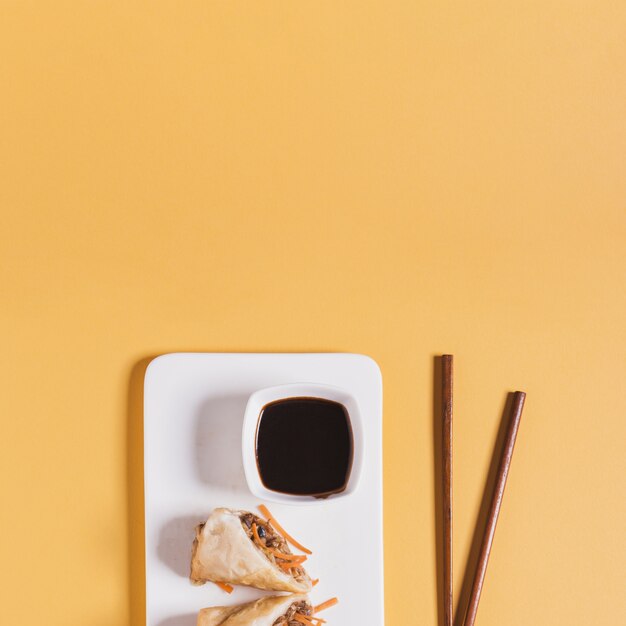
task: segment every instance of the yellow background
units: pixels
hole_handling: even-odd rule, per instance
[[[437,624],[433,487],[432,355],[448,351],[456,354],[455,489],[455,576],[459,588],[506,392],[520,387],[529,394],[478,618],[481,626],[622,624],[626,621],[625,468],[626,271],[626,4],[621,1],[282,1],[22,2],[4,0],[0,5],[0,244],[1,248],[0,541],[2,622],[24,626],[134,626],[142,624],[140,429],[128,422],[138,411],[145,358],[168,351],[356,351],[374,356],[383,370],[385,392],[386,623]]]

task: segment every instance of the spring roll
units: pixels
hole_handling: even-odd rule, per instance
[[[271,525],[252,513],[224,508],[219,508],[214,510],[205,523],[197,527],[193,550],[191,566],[191,581],[196,584],[202,584],[208,581],[252,586],[260,589],[298,593],[305,593],[311,590],[312,586],[311,580],[302,566],[304,557],[293,555],[285,539],[273,529]]]
[[[288,626],[302,626],[300,622],[293,617],[298,613],[303,616],[311,616],[313,608],[306,595],[297,594],[282,596],[268,596],[249,603],[232,607],[215,607],[202,609],[198,615],[197,626],[273,626],[277,624]]]

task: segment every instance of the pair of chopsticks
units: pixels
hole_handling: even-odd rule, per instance
[[[491,497],[488,514],[468,603],[462,626],[473,626],[475,622],[479,603],[503,497],[526,395],[523,391],[516,391],[513,395],[502,453],[497,471],[495,487]],[[453,626],[452,538],[452,427],[453,405],[453,355],[442,355],[442,436],[443,520],[443,578],[444,622],[445,626]]]

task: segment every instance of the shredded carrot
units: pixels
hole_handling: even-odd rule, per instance
[[[228,593],[232,593],[234,588],[229,584],[221,582],[216,582],[214,583],[224,591]]]
[[[323,603],[314,607],[313,613],[316,613],[331,607],[337,604],[339,600],[335,597],[330,599]]]
[[[283,553],[270,547],[270,552],[275,556],[284,560],[293,561],[297,561],[301,562],[305,561],[307,557],[303,555],[296,555]]]
[[[298,566],[302,564],[303,562],[307,560],[307,556],[303,555],[302,556],[295,559],[293,559],[289,562],[294,566]]]
[[[314,587],[319,583],[319,579],[314,579],[312,582],[312,586]]]
[[[312,552],[303,546],[287,533],[284,529],[272,516],[270,512],[265,505],[259,505],[259,509],[266,518],[269,523],[290,543],[297,548],[303,552],[307,554],[312,554]]]
[[[293,617],[294,619],[295,620],[307,626],[313,626],[313,623],[314,624],[310,618],[299,613],[295,613]]]
[[[286,572],[289,572],[292,568],[296,568],[300,566],[302,562],[300,561],[295,562],[293,561],[276,561],[276,565],[277,565]]]
[[[255,522],[252,523],[252,528],[253,536],[257,543],[262,546],[264,545],[258,533],[258,531],[257,526]]]

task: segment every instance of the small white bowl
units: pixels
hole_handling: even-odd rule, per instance
[[[242,434],[242,456],[246,480],[251,491],[257,498],[284,504],[312,504],[326,502],[347,496],[354,492],[358,485],[363,461],[363,427],[360,410],[354,396],[344,389],[335,386],[309,383],[296,383],[265,388],[257,391],[250,396],[245,410]],[[346,408],[351,425],[353,442],[353,456],[351,470],[345,489],[326,498],[318,498],[307,495],[293,495],[270,490],[263,483],[259,474],[256,455],[256,440],[259,418],[264,407],[271,402],[292,398],[304,398],[302,397],[323,399],[340,403]]]

